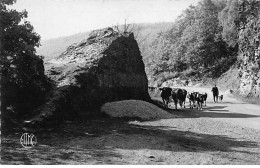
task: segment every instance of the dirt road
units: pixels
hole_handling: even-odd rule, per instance
[[[244,127],[252,128],[256,129],[260,129],[260,106],[239,101],[232,97],[233,96],[224,91],[220,91],[220,95],[224,96],[223,102],[221,103],[213,103],[213,97],[211,91],[212,90],[207,88],[193,87],[181,87],[189,91],[193,91],[206,92],[208,93],[207,106],[203,112],[208,113],[210,118],[214,118],[214,120],[218,120],[227,122],[228,123],[238,125]]]
[[[117,119],[110,119],[94,120],[82,122],[66,122],[57,130],[53,132],[37,133],[38,144],[33,149],[26,149],[22,148],[19,142],[20,132],[14,133],[2,138],[2,163],[5,164],[180,164],[184,165],[191,164],[260,164],[260,106],[244,103],[236,100],[221,92],[224,96],[223,103],[213,103],[211,93],[209,96],[207,106],[201,111],[187,108],[182,110],[176,110],[168,109],[167,111],[178,116],[177,118],[155,120],[142,122]],[[187,87],[187,91],[197,91],[210,93],[210,89],[200,88],[193,88]]]

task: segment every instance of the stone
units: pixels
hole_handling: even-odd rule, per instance
[[[99,112],[97,109],[103,104],[108,102],[132,99],[148,101],[151,101],[148,91],[148,82],[144,66],[137,42],[132,33],[126,33],[122,34],[110,28],[104,28],[106,29],[96,30],[89,34],[89,38],[77,44],[68,47],[66,51],[62,53],[59,57],[52,60],[46,63],[46,74],[57,84],[50,95],[48,103],[38,109],[38,114],[28,123],[44,123],[43,120],[47,121],[54,116],[58,117],[71,118],[75,117],[79,118],[92,116]],[[44,113],[43,118],[39,117],[39,116]]]

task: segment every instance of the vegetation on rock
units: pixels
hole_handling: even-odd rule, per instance
[[[260,43],[259,45],[260,37],[260,1],[256,0],[239,1],[239,15],[238,19],[239,21],[237,25],[238,33],[238,43],[239,47],[238,64],[240,81],[239,92],[243,95],[249,97],[255,97],[260,98]]]

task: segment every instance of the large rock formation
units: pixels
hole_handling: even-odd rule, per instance
[[[148,82],[144,66],[137,43],[132,33],[120,33],[110,28],[94,31],[90,34],[88,39],[84,40],[80,43],[69,46],[66,51],[61,54],[58,58],[51,60],[46,64],[46,74],[56,83],[56,87],[50,95],[49,97],[49,101],[35,113],[41,113],[29,121],[29,123],[42,122],[44,119],[50,121],[56,117],[52,116],[65,117],[70,117],[75,114],[76,117],[88,116],[98,112],[95,109],[106,102],[130,99],[134,99],[150,101],[150,98],[148,94]]]
[[[252,1],[240,1],[240,7],[239,12],[240,12],[239,37],[239,51],[238,64],[240,81],[240,85],[239,90],[241,94],[245,96],[256,97],[260,98],[260,47],[259,43],[260,39],[260,1],[254,0]]]

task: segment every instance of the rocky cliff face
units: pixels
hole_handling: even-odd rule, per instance
[[[260,64],[260,47],[259,43],[260,39],[260,1],[254,0],[252,1],[240,1],[240,7],[239,12],[240,16],[239,31],[239,51],[238,64],[240,81],[240,85],[239,90],[241,94],[245,96],[260,97],[260,68],[259,70]]]
[[[107,102],[119,100],[134,99],[150,101],[150,98],[148,94],[148,82],[144,66],[137,43],[132,33],[125,33],[121,34],[111,28],[108,28],[94,31],[89,35],[89,38],[77,44],[72,45],[56,59],[50,60],[46,65],[46,74],[55,82],[57,86],[51,94],[48,103],[39,109],[40,113],[41,114],[29,121],[41,121],[48,118],[53,115],[69,117],[74,114],[78,117],[91,115],[94,109]]]

